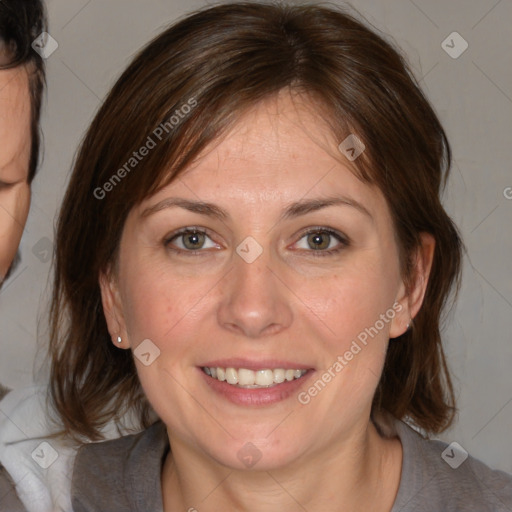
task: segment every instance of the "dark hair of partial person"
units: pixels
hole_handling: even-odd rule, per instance
[[[102,439],[101,429],[109,420],[117,420],[130,410],[146,428],[155,418],[139,382],[131,351],[114,348],[106,323],[100,295],[99,276],[115,269],[122,230],[129,211],[181,174],[209,143],[215,143],[250,108],[286,89],[312,101],[320,120],[328,120],[334,139],[340,142],[354,132],[367,148],[355,162],[354,171],[362,181],[379,186],[391,211],[400,257],[401,274],[409,288],[415,280],[412,261],[423,231],[433,234],[437,243],[423,304],[409,331],[390,343],[381,379],[372,403],[372,413],[388,411],[398,418],[406,418],[424,430],[425,434],[441,432],[452,423],[456,412],[454,392],[441,341],[441,333],[450,296],[452,305],[459,292],[463,244],[457,229],[441,204],[441,195],[447,181],[451,159],[450,146],[440,122],[398,49],[353,13],[329,4],[301,4],[245,2],[221,4],[202,9],[176,22],[142,49],[112,88],[90,126],[78,152],[57,225],[54,285],[50,315],[51,405],[65,431],[77,439]],[[116,181],[106,196],[96,193],[147,139],[153,130],[193,98],[197,104],[125,178]]]
[[[40,138],[39,124],[43,93],[45,85],[45,68],[44,59],[31,47],[32,43],[43,31],[47,31],[47,19],[44,3],[40,0],[0,0],[0,69],[10,69],[24,66],[29,74],[29,82],[31,101],[31,149],[28,173],[28,182],[31,183],[36,173],[39,161],[40,143]]]

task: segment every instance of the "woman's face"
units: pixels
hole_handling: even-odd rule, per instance
[[[18,248],[28,214],[30,199],[30,187],[27,181],[31,142],[30,121],[30,99],[28,77],[26,70],[22,67],[8,70],[0,70],[0,283],[5,277]]]
[[[228,466],[242,468],[256,462],[261,469],[280,467],[304,456],[318,455],[367,427],[372,399],[382,371],[388,339],[404,333],[411,314],[401,278],[390,212],[381,191],[356,179],[339,151],[327,128],[311,112],[313,107],[281,94],[278,100],[264,102],[247,114],[223,140],[196,162],[186,173],[129,213],[122,236],[117,273],[111,281],[101,279],[103,298],[110,334],[123,337],[122,348],[133,348],[139,376],[147,398],[168,427],[171,443],[182,443]],[[247,383],[275,384],[270,387],[240,388],[235,379]],[[216,368],[216,378],[207,374],[209,367]]]

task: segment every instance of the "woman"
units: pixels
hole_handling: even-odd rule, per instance
[[[82,440],[97,440],[105,423],[135,413],[144,432],[113,441],[86,444],[79,450],[73,470],[72,496],[74,511],[277,510],[508,510],[512,505],[512,478],[468,456],[458,447],[424,439],[402,419],[428,434],[440,433],[454,421],[455,401],[441,343],[439,324],[446,302],[459,280],[462,242],[439,199],[450,165],[450,147],[438,119],[396,50],[357,20],[335,8],[235,2],[194,13],[160,35],[141,52],[116,83],[93,122],[81,146],[59,219],[55,284],[52,311],[52,398],[66,433]]]

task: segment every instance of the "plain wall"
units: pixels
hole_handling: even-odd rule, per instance
[[[512,33],[512,2],[485,0],[422,1],[390,0],[383,2],[355,0],[351,3],[375,26],[391,36],[404,51],[446,129],[454,154],[451,178],[444,197],[444,204],[460,229],[467,248],[460,299],[446,327],[445,341],[448,360],[454,376],[460,412],[457,424],[440,438],[448,442],[456,441],[473,455],[493,467],[512,472],[512,342],[512,188],[512,140],[512,68],[510,64]],[[48,3],[51,35],[60,46],[47,60],[48,90],[42,125],[44,136],[44,162],[34,183],[32,207],[21,245],[22,262],[0,293],[0,383],[12,388],[27,386],[33,383],[33,368],[42,365],[46,338],[46,314],[54,219],[64,192],[76,148],[104,96],[137,50],[175,19],[206,4],[195,0],[53,0]],[[440,45],[455,30],[470,46],[455,60]],[[44,372],[36,378],[43,381]]]

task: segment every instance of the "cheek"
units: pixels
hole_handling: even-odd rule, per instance
[[[345,265],[343,269],[318,282],[306,280],[301,286],[300,294],[322,324],[329,328],[323,331],[332,335],[328,337],[331,347],[330,352],[343,349],[362,332],[372,327],[393,305],[397,290],[398,276],[398,270],[392,260],[388,262],[382,255],[372,251],[365,254],[358,254],[350,264]],[[382,334],[385,339],[389,328],[389,322],[385,322],[383,327],[379,321],[378,327]]]
[[[205,340],[205,319],[214,319],[213,304],[205,298],[215,282],[204,278],[182,277],[171,272],[168,266],[163,267],[157,264],[152,266],[138,265],[138,272],[126,272],[133,278],[128,278],[123,289],[123,310],[129,342],[135,352],[134,356],[138,377],[145,394],[158,415],[175,428],[181,428],[181,423],[186,419],[202,417],[204,411],[196,410],[197,403],[189,397],[198,395],[193,386],[197,385],[193,379],[198,358],[202,353],[199,340]],[[149,351],[153,359],[153,352],[158,355],[149,365],[145,365],[137,356],[137,347],[142,341],[147,339],[151,340]],[[208,425],[209,416],[202,421]],[[184,435],[188,431],[188,427],[182,431]]]
[[[23,185],[11,190],[5,191],[0,193],[0,276],[4,277],[15,255],[22,236],[24,227],[27,219],[30,201],[30,189],[28,185]]]
[[[203,300],[211,287],[209,279],[203,278],[183,277],[172,272],[168,264],[155,263],[151,265],[138,264],[129,269],[125,273],[128,277],[123,288],[123,306],[127,331],[131,345],[135,346],[143,340],[149,338],[156,344],[163,353],[172,352],[175,358],[181,353],[180,346],[187,346],[190,337],[196,330],[200,320],[198,316],[203,311],[204,305]]]
[[[304,300],[314,315],[305,310],[303,317],[307,319],[317,343],[317,349],[321,355],[322,366],[319,370],[317,378],[330,382],[326,385],[315,381],[302,397],[306,401],[314,399],[325,387],[329,390],[316,402],[317,412],[323,410],[327,418],[338,418],[342,415],[350,415],[349,411],[360,414],[370,404],[382,372],[392,319],[398,311],[394,308],[398,279],[398,267],[391,248],[387,253],[376,249],[358,253],[353,259],[329,277],[320,281],[304,280],[298,293]],[[327,419],[328,423],[335,420]],[[329,411],[337,413],[331,415]]]

